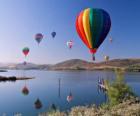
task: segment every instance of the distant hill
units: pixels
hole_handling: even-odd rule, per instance
[[[125,70],[132,71],[139,71],[140,73],[140,59],[115,59],[105,62],[97,62],[99,63],[84,61],[86,60],[76,59],[73,59],[65,61],[52,65],[48,65],[46,64],[40,65],[31,63],[27,63],[27,65],[26,66],[20,63],[20,64],[13,63],[3,64],[5,63],[0,63],[0,69],[16,69],[20,70],[21,69],[30,70],[34,69],[39,70],[113,70],[115,68],[121,68]]]
[[[46,70],[49,65],[43,64],[45,65],[40,65],[32,63],[28,63],[25,65],[22,63],[17,63],[19,64],[15,63],[0,63],[0,69],[10,69],[23,70],[23,69],[26,70],[34,70],[32,69],[39,70]]]
[[[111,70],[113,70],[115,68],[120,68],[131,71],[131,69],[132,71],[134,66],[136,70],[139,71],[140,71],[140,59],[116,59],[105,62],[93,63],[95,62],[90,62],[78,59],[71,59],[73,60],[69,60],[56,64],[49,67],[48,66],[48,70],[108,70],[106,69]]]

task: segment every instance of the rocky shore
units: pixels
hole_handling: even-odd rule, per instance
[[[52,112],[48,112],[39,114],[39,116],[140,116],[140,104],[139,100],[135,98],[131,98],[130,100],[123,101],[123,102],[110,108],[101,106],[102,107],[96,107],[95,105],[91,106],[79,106],[72,108],[70,112],[58,112],[60,111]]]

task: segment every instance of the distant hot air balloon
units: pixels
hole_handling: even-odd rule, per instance
[[[29,93],[29,91],[27,87],[25,85],[23,89],[22,88],[22,92],[24,95],[28,95]]]
[[[111,44],[113,40],[111,36],[109,39],[109,40]]]
[[[43,34],[39,33],[38,32],[35,36],[35,40],[36,40],[39,45],[40,43],[43,38]]]
[[[107,61],[109,60],[109,56],[104,56],[104,60]]]
[[[51,34],[54,39],[56,35],[56,32],[52,32]]]
[[[34,104],[36,109],[38,109],[42,108],[42,104],[40,100],[39,99],[38,97]]]
[[[71,91],[70,93],[67,97],[67,101],[70,102],[72,101],[73,97]]]
[[[26,65],[28,63],[25,61],[24,60],[23,65]]]
[[[71,49],[73,45],[73,41],[71,40],[66,43],[69,49]]]
[[[84,10],[80,12],[81,13],[77,16],[76,21],[76,28],[77,32],[84,44],[88,47],[90,51],[93,56],[93,60],[95,60],[95,58],[94,54],[95,54],[97,50],[105,39],[110,29],[111,25],[111,20],[109,15],[105,10],[101,9],[88,8]]]
[[[28,47],[24,47],[22,51],[26,58],[26,56],[27,56],[29,52],[29,48]]]

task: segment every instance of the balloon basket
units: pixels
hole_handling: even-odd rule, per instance
[[[96,55],[92,54],[92,60],[95,61],[95,56]]]

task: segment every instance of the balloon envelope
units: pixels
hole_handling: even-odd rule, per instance
[[[69,49],[70,48],[71,49],[73,45],[73,41],[71,40],[66,43]]]
[[[36,40],[38,44],[42,41],[43,37],[43,34],[39,33],[38,32],[35,36],[35,40]]]
[[[51,34],[53,38],[56,36],[56,32],[52,32]]]
[[[84,10],[80,12],[81,13],[77,16],[76,21],[76,29],[79,36],[83,42],[89,49],[92,54],[95,54],[97,50],[102,43],[105,39],[110,29],[111,25],[111,20],[109,15],[105,10],[101,9],[88,8]]]
[[[104,60],[107,61],[109,60],[109,56],[104,56]]]
[[[26,56],[27,56],[29,52],[29,48],[28,47],[24,47],[22,51],[26,58]]]

